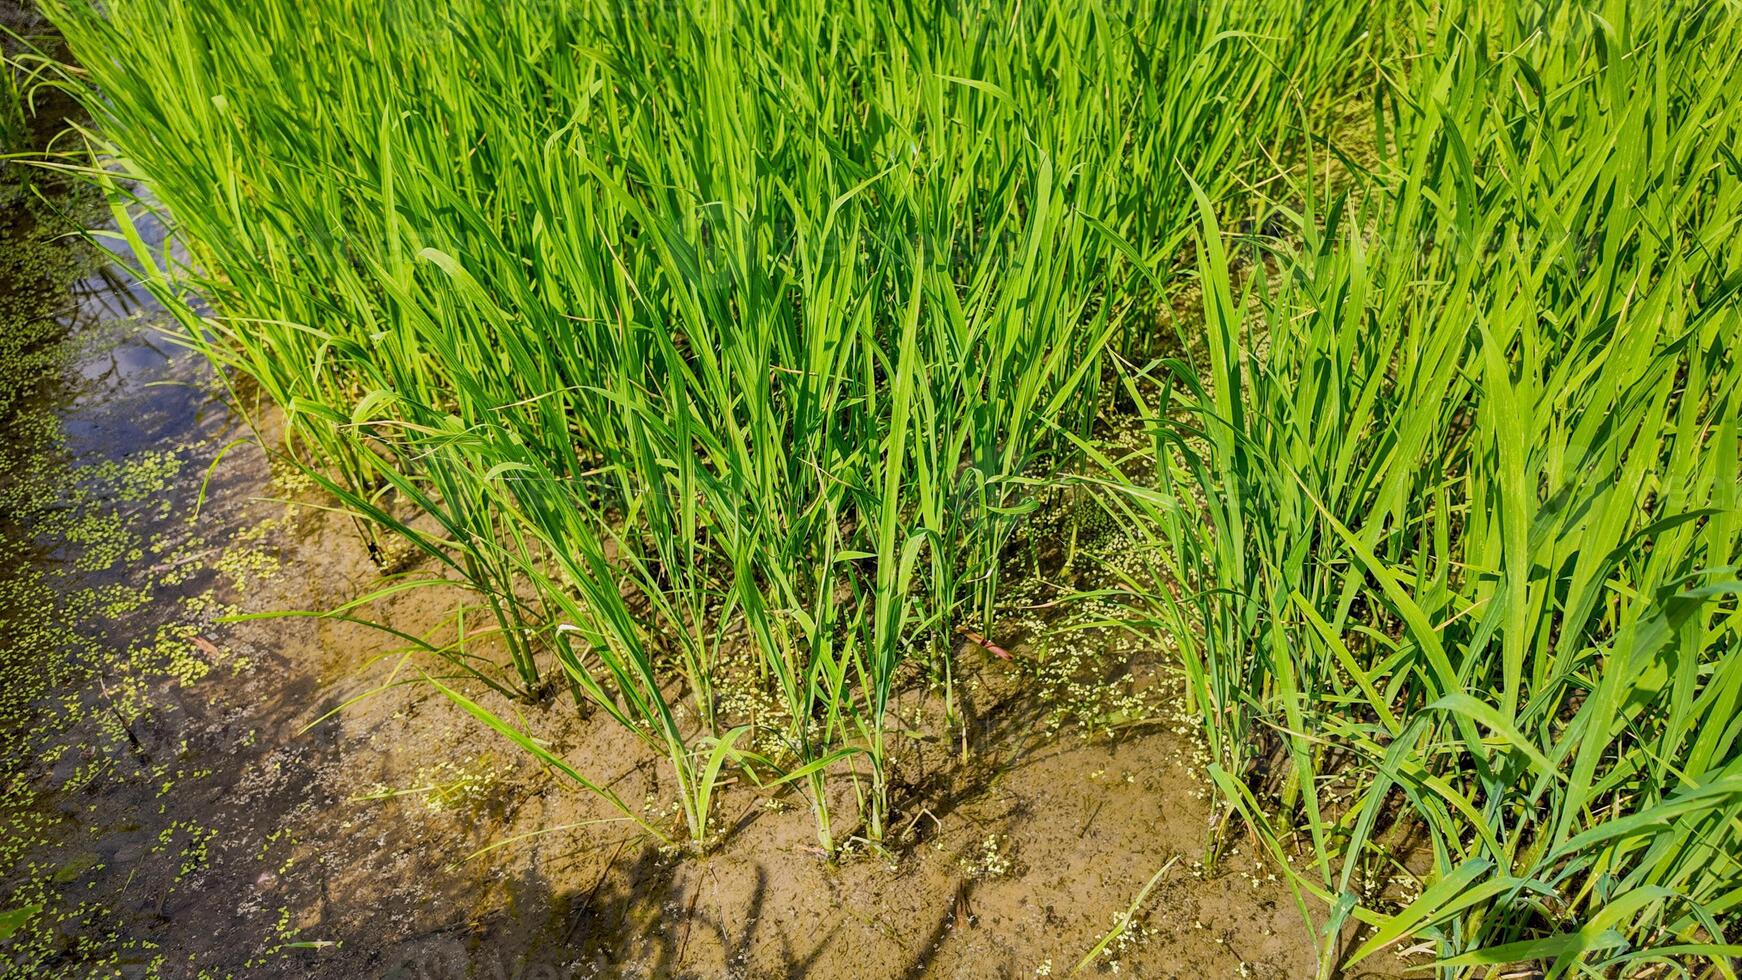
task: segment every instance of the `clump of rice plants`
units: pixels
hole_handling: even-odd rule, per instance
[[[1742,175],[1732,151],[1742,118],[1741,19],[1723,5],[1514,5],[1464,0],[1417,9],[1389,29],[1408,66],[1380,87],[1373,117],[1377,164],[1338,194],[1301,181],[1288,239],[1226,238],[1207,199],[1197,240],[1205,329],[1200,361],[1156,363],[1129,376],[1151,419],[1153,477],[1132,478],[1107,503],[1156,530],[1163,567],[1130,580],[1182,642],[1190,688],[1224,797],[1280,859],[1323,924],[1325,967],[1354,963],[1411,935],[1431,940],[1445,975],[1534,960],[1550,975],[1616,975],[1734,953],[1742,853],[1742,606],[1742,481],[1739,253],[1728,245],[1742,216]],[[1354,946],[1338,945],[1351,921],[1361,923]]]
[[[1120,563],[1132,625],[1171,632],[1226,806],[1289,867],[1305,913],[1321,921],[1326,972],[1412,936],[1430,940],[1446,973],[1537,959],[1551,972],[1617,972],[1735,951],[1742,680],[1738,296],[1738,14],[1723,4],[1565,3],[992,3],[945,7],[420,0],[386,7],[338,0],[43,0],[84,70],[60,76],[91,112],[94,166],[148,281],[248,405],[259,397],[284,413],[283,452],[329,492],[388,566],[404,550],[436,569],[326,614],[355,618],[373,597],[428,584],[466,587],[495,629],[446,645],[419,637],[437,690],[661,840],[703,850],[723,773],[789,786],[808,803],[825,853],[854,836],[879,845],[894,822],[889,709],[903,684],[929,684],[957,726],[953,636],[991,633],[1009,550],[1055,476],[1076,466],[1125,525],[1153,533],[1152,568]],[[677,785],[679,828],[643,816],[495,708],[481,689],[509,699],[573,698],[631,730]],[[1202,320],[1174,315],[1181,256],[1195,253]],[[1147,436],[1138,450],[1105,442],[1108,417],[1135,407]],[[149,249],[130,221],[142,208],[161,212],[171,245]],[[1352,99],[1370,100],[1370,134],[1347,148],[1348,112]]]
[[[839,846],[829,789],[846,779],[858,803],[855,835],[878,843],[891,823],[886,712],[909,664],[953,705],[952,630],[993,618],[1003,547],[1097,414],[1107,350],[1151,344],[1164,279],[1193,224],[1192,182],[1219,201],[1249,194],[1262,156],[1297,142],[1298,122],[1351,77],[1365,30],[1363,4],[1127,4],[995,3],[948,8],[713,2],[500,4],[453,0],[397,4],[50,0],[44,5],[86,72],[66,79],[92,109],[101,180],[133,180],[149,194],[116,210],[159,209],[186,257],[135,245],[147,278],[186,325],[186,340],[285,413],[287,446],[376,544],[398,539],[471,589],[496,623],[495,647],[424,645],[448,664],[435,683],[470,712],[634,816],[620,801],[460,689],[478,683],[522,699],[560,690],[613,716],[669,764],[691,846],[706,846],[713,789],[726,767],[794,786],[810,800],[823,850]],[[729,717],[716,694],[722,662],[746,646],[776,712]]]

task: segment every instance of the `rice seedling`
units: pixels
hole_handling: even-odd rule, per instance
[[[963,743],[952,638],[993,636],[1011,544],[1061,473],[1091,471],[1109,511],[1153,535],[1153,569],[1127,577],[1133,626],[1174,635],[1226,807],[1290,867],[1304,912],[1320,920],[1326,973],[1412,935],[1432,940],[1447,974],[1520,959],[1599,973],[1727,951],[1737,897],[1738,488],[1737,258],[1737,14],[1722,4],[1446,2],[787,5],[423,0],[404,4],[43,0],[82,67],[58,78],[91,112],[92,165],[147,280],[243,403],[282,410],[281,454],[306,469],[391,567],[399,550],[423,557],[439,578],[403,578],[328,614],[352,618],[392,590],[459,583],[496,625],[446,643],[419,637],[437,691],[661,840],[705,850],[724,774],[792,787],[810,805],[823,852],[853,836],[880,847],[902,805],[891,781],[892,703],[905,686],[927,685]],[[632,731],[676,787],[681,829],[640,818],[589,772],[506,719],[478,689],[509,699],[573,698]],[[1137,411],[1151,440],[1136,458],[1112,459],[1096,423]],[[1372,133],[1351,149],[1326,121],[1367,89]],[[132,221],[149,209],[174,232],[151,249]],[[1187,278],[1201,291],[1201,321],[1172,310]],[[720,692],[747,683],[761,695],[749,710]]]
[[[910,658],[952,698],[951,628],[994,617],[1000,553],[1046,477],[1095,417],[1105,345],[1147,343],[1157,300],[1149,285],[1191,228],[1187,178],[1229,197],[1245,192],[1256,149],[1286,136],[1304,105],[1347,75],[1343,43],[1360,35],[1360,5],[1335,5],[1311,19],[1278,2],[1225,11],[1194,5],[986,5],[961,10],[670,5],[425,3],[382,9],[334,1],[309,7],[141,2],[46,5],[90,74],[69,80],[97,114],[98,153],[148,190],[189,259],[143,255],[147,276],[183,318],[189,342],[286,411],[288,448],[370,534],[402,537],[476,591],[497,618],[507,671],[462,660],[463,673],[519,696],[538,696],[552,675],[647,739],[678,780],[691,844],[707,841],[710,788],[727,761],[803,787],[831,852],[828,775],[846,765],[861,799],[858,835],[876,842],[888,826],[886,709]],[[721,718],[713,687],[722,649],[749,643],[781,717]]]
[[[1432,940],[1444,976],[1534,960],[1550,975],[1628,973],[1679,960],[1732,957],[1742,768],[1735,703],[1742,666],[1738,517],[1742,377],[1731,347],[1742,323],[1732,236],[1742,195],[1735,159],[1738,18],[1721,5],[1680,5],[1663,16],[1636,4],[1516,6],[1473,0],[1414,10],[1394,27],[1410,68],[1386,80],[1373,114],[1379,164],[1332,197],[1303,181],[1288,241],[1226,238],[1207,199],[1197,240],[1205,330],[1202,362],[1156,362],[1127,376],[1151,423],[1153,482],[1108,461],[1122,487],[1107,504],[1151,528],[1161,544],[1154,577],[1130,582],[1183,644],[1189,686],[1226,800],[1291,871],[1301,895],[1319,900],[1325,970],[1354,963],[1411,935]],[[1349,921],[1364,926],[1353,949],[1338,945]]]

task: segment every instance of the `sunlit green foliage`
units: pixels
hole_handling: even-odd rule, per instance
[[[1448,972],[1523,958],[1614,973],[1671,957],[1721,956],[1738,900],[1739,727],[1737,310],[1739,14],[1721,3],[1296,3],[670,4],[156,0],[45,0],[88,74],[67,76],[94,115],[97,153],[168,219],[182,252],[133,242],[147,276],[212,360],[285,411],[288,448],[377,541],[402,540],[472,588],[497,623],[496,646],[429,646],[450,668],[438,683],[468,712],[642,821],[591,775],[465,692],[571,696],[614,717],[670,765],[691,845],[706,845],[714,787],[728,768],[802,789],[833,852],[829,789],[851,780],[862,837],[880,842],[890,820],[886,708],[908,669],[952,699],[951,632],[993,623],[1008,543],[1062,472],[1095,484],[1124,523],[1153,532],[1153,569],[1128,573],[1132,622],[1174,635],[1224,799],[1292,869],[1306,912],[1323,923],[1325,969],[1411,935],[1433,940]],[[721,703],[720,664],[747,649],[774,710],[746,715]],[[1134,456],[1111,451],[1095,422],[1135,408],[1153,440]]]
[[[1728,956],[1742,882],[1742,646],[1739,444],[1742,255],[1729,245],[1742,218],[1742,174],[1733,152],[1742,110],[1742,17],[1718,5],[1537,5],[1467,1],[1416,12],[1397,29],[1416,50],[1381,90],[1373,119],[1377,163],[1342,194],[1304,184],[1282,239],[1226,237],[1205,200],[1199,250],[1207,356],[1200,367],[1160,362],[1131,380],[1150,406],[1162,493],[1146,478],[1112,501],[1147,513],[1171,561],[1140,588],[1186,643],[1189,681],[1225,794],[1279,855],[1297,856],[1299,888],[1327,902],[1326,963],[1350,917],[1378,927],[1347,953],[1353,962],[1409,934],[1435,938],[1447,969],[1538,959],[1557,975],[1584,965],[1610,976],[1670,957]],[[1425,890],[1394,888],[1426,869]]]
[[[401,535],[471,584],[496,615],[510,670],[453,656],[474,679],[528,697],[555,680],[641,734],[679,780],[690,839],[705,841],[710,784],[728,759],[803,779],[831,849],[825,778],[843,767],[863,778],[861,835],[877,841],[885,830],[884,715],[900,664],[915,656],[948,692],[950,628],[992,614],[1001,549],[1059,459],[1062,432],[1092,423],[1106,345],[1143,343],[1160,300],[1151,283],[1191,228],[1188,176],[1218,195],[1239,193],[1262,146],[1280,144],[1317,90],[1333,83],[1358,32],[1356,11],[1306,19],[1279,1],[1220,12],[1196,5],[997,4],[962,8],[751,4],[236,3],[131,2],[47,5],[101,96],[88,94],[104,146],[168,214],[190,262],[143,250],[148,273],[167,296],[201,295],[215,315],[184,314],[192,340],[287,410],[292,448],[371,532]],[[783,718],[721,718],[711,682],[724,645],[752,645]],[[748,757],[730,734],[746,723],[778,735],[774,751]]]

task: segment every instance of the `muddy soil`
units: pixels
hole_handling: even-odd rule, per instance
[[[381,576],[347,522],[319,509],[312,489],[269,461],[273,415],[246,417],[202,362],[175,347],[150,301],[100,255],[59,236],[70,223],[96,223],[101,209],[71,186],[12,169],[6,206],[7,281],[0,285],[7,349],[0,581],[0,761],[0,962],[8,976],[245,977],[1021,977],[1063,975],[1118,922],[1157,869],[1169,869],[1093,970],[1149,977],[1312,977],[1314,941],[1275,869],[1238,848],[1212,872],[1201,864],[1211,799],[1186,725],[1153,724],[1087,737],[1046,664],[1063,653],[1041,641],[1016,646],[1011,664],[969,646],[962,651],[967,745],[912,742],[901,765],[911,784],[891,852],[821,860],[810,814],[798,798],[735,784],[723,792],[724,839],[705,859],[665,857],[582,792],[538,766],[415,679],[419,668],[378,631],[321,618],[223,622],[230,613],[331,608],[377,587]],[[492,700],[578,767],[661,815],[674,799],[655,760],[608,722],[558,702],[531,708]],[[1075,650],[1072,671],[1128,688],[1139,674],[1151,704],[1166,703],[1167,660],[1159,651]],[[411,633],[438,628],[458,601],[446,590],[417,590],[374,605],[369,614]]]

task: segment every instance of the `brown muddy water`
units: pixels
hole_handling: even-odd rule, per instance
[[[820,861],[802,802],[736,785],[722,796],[727,832],[706,859],[669,859],[424,686],[379,633],[326,619],[220,622],[228,613],[330,608],[373,589],[380,576],[346,523],[319,509],[310,488],[277,473],[207,367],[159,332],[161,318],[119,265],[63,233],[100,219],[96,202],[68,183],[5,162],[1,271],[0,606],[0,965],[9,977],[1005,977],[1062,976],[1118,921],[1156,870],[1174,863],[1095,971],[1154,977],[1301,977],[1313,975],[1312,939],[1275,870],[1239,848],[1211,873],[1200,864],[1210,799],[1186,725],[1155,725],[1089,738],[1072,705],[1112,697],[1167,703],[1162,654],[1030,639],[1011,665],[965,650],[970,747],[916,743],[902,763],[912,778],[902,841],[891,854]],[[663,814],[673,801],[656,764],[619,731],[561,708],[495,707],[514,712],[576,766]],[[455,597],[421,589],[376,605],[370,614],[411,632],[439,627]],[[269,446],[274,416],[254,419]]]

